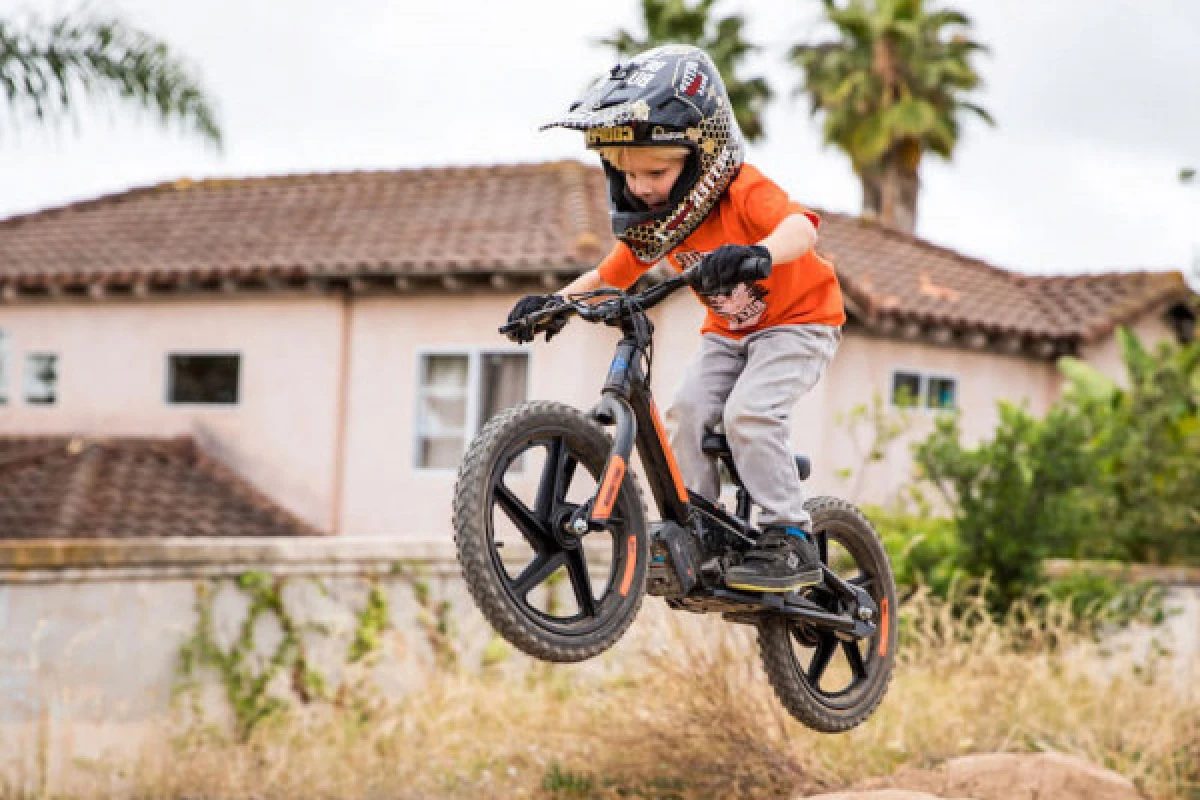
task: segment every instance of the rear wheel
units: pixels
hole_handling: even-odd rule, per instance
[[[822,732],[843,732],[864,722],[883,700],[893,672],[897,637],[895,584],[890,565],[880,539],[865,516],[852,504],[834,497],[818,497],[805,503],[813,518],[813,531],[821,545],[823,561],[840,577],[865,589],[879,610],[875,635],[861,640],[775,614],[759,622],[758,637],[764,668],[779,699],[794,717],[809,727]],[[825,587],[813,587],[806,596],[833,614],[847,612],[843,600]]]
[[[510,409],[492,418],[472,443],[459,469],[454,498],[455,542],[466,583],[481,612],[502,636],[525,653],[546,661],[569,662],[590,658],[612,646],[632,623],[644,595],[647,554],[644,508],[633,476],[626,473],[606,529],[578,536],[567,531],[566,520],[594,495],[609,454],[610,440],[601,428],[578,410],[558,403],[530,402]]]

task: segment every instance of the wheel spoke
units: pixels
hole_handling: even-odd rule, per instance
[[[593,618],[596,614],[596,605],[589,574],[583,550],[580,548],[566,552],[566,565],[570,579],[580,611],[586,616]]]
[[[565,455],[563,461],[559,479],[556,485],[555,494],[555,498],[556,502],[563,502],[565,499],[578,464],[577,460],[564,447]]]
[[[543,583],[564,564],[565,556],[561,551],[553,554],[539,553],[521,573],[516,579],[513,585],[514,589],[519,597],[524,601],[532,590]]]
[[[550,539],[545,523],[526,507],[522,501],[502,483],[496,486],[495,495],[497,502],[501,508],[535,551],[541,552],[544,547],[544,543]]]
[[[548,445],[546,459],[539,482],[536,500],[536,512],[539,518],[548,520],[556,504],[560,502],[565,495],[566,486],[573,474],[576,462],[570,455],[562,437],[556,437]]]
[[[815,650],[807,672],[807,678],[810,685],[813,689],[819,690],[820,682],[836,648],[836,639],[830,634],[822,634]]]
[[[860,588],[869,593],[874,584],[874,582],[871,576],[864,573],[859,574],[847,582]]]
[[[842,648],[850,665],[851,669],[856,680],[867,680],[867,674],[866,667],[857,641],[843,641]]]

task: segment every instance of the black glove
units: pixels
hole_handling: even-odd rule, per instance
[[[693,276],[692,284],[698,292],[710,294],[729,289],[743,282],[751,282],[769,277],[772,267],[770,252],[765,247],[758,245],[723,245],[704,257]]]
[[[555,294],[549,295],[528,295],[519,299],[508,315],[508,323],[514,323],[535,312],[562,305],[564,301],[562,297]],[[536,330],[532,324],[520,326],[508,334],[509,338],[519,343],[532,341],[536,332],[545,330],[547,340],[562,330],[566,323],[566,318],[559,316],[544,319],[538,322]]]

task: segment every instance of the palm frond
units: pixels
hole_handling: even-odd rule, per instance
[[[0,18],[0,85],[4,86],[6,103],[15,113],[28,112],[39,121],[53,121],[69,113],[79,95],[136,105],[157,115],[164,124],[177,119],[209,143],[220,148],[222,136],[213,106],[191,69],[173,54],[166,43],[115,18],[78,20],[66,16],[48,25],[33,17],[21,27]]]

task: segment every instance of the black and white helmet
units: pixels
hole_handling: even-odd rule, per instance
[[[736,175],[744,159],[744,145],[722,80],[710,57],[700,48],[683,45],[666,45],[643,52],[597,79],[571,106],[568,113],[541,128],[562,127],[584,131],[588,149],[615,146],[684,146],[691,151],[683,170],[671,192],[669,207],[658,211],[649,210],[626,190],[625,175],[605,159],[613,232],[644,264],[657,261],[679,244],[702,223]]]

